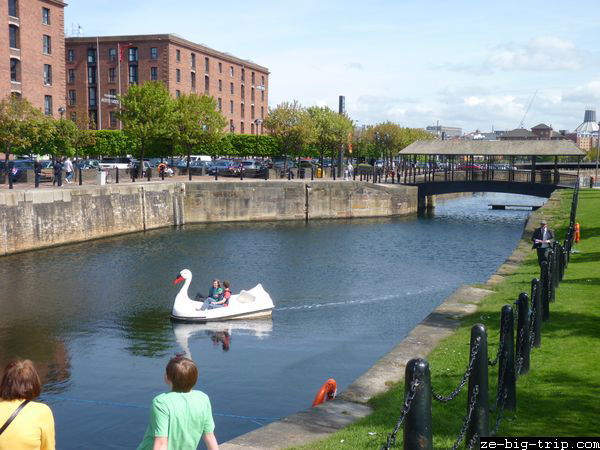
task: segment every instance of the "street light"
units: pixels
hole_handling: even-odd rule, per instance
[[[261,119],[256,119],[255,121],[256,131],[256,135],[260,134],[259,133],[259,128],[263,122],[263,120]]]
[[[58,109],[58,111],[60,115],[61,120],[62,120],[66,111],[65,107],[64,106],[60,106]]]

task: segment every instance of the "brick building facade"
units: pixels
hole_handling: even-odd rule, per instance
[[[59,118],[61,114],[58,110],[65,106],[64,15],[65,4],[58,0],[6,0],[0,7],[0,21],[5,29],[1,33],[9,39],[0,38],[0,96],[3,97],[10,93],[23,97],[47,114]]]
[[[67,38],[65,47],[66,73],[67,117],[80,124],[86,124],[89,119],[93,126],[103,129],[120,129],[120,124],[116,117],[118,106],[115,97],[126,93],[129,85],[152,81],[164,81],[173,97],[191,93],[208,94],[215,98],[219,108],[229,122],[229,130],[238,133],[263,133],[262,120],[267,116],[269,70],[264,67],[186,40],[172,34],[154,35]]]

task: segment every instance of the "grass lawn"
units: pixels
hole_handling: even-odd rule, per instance
[[[498,432],[498,436],[600,436],[600,292],[600,190],[587,190],[580,191],[577,220],[581,225],[582,241],[575,247],[581,253],[573,254],[564,278],[556,292],[556,301],[550,305],[550,320],[543,324],[541,348],[532,349],[530,372],[517,380],[517,413],[507,412]],[[429,356],[433,388],[439,393],[448,395],[459,382],[468,362],[470,328],[474,323],[484,323],[488,329],[489,354],[490,360],[496,355],[499,332],[500,310],[504,304],[512,304],[521,292],[530,292],[530,280],[540,275],[534,250],[515,274],[506,277],[506,281],[493,287],[494,293],[487,298],[476,313],[463,319],[458,331],[439,345]],[[298,448],[306,449],[378,448],[385,443],[387,433],[392,430],[402,405],[404,384],[394,386],[386,393],[371,400],[369,404],[374,410],[373,414],[320,442]],[[433,403],[434,448],[450,448],[454,444],[466,412],[466,386],[459,396],[448,404]],[[545,217],[552,213],[555,217],[549,221],[561,243],[566,233],[572,191],[561,192],[563,200],[557,210],[544,209]],[[490,368],[490,403],[495,399],[497,384],[497,366]],[[402,430],[399,431],[396,447],[402,449]],[[490,413],[490,429],[495,422],[495,413]]]

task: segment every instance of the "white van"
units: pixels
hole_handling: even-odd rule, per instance
[[[211,162],[212,160],[212,158],[210,156],[206,155],[190,155],[190,162],[202,161],[205,162]]]

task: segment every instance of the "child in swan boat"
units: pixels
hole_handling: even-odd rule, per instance
[[[219,280],[215,279],[213,282],[213,285],[209,291],[209,295],[204,301],[202,306],[200,310],[212,309],[217,308],[228,306],[229,297],[231,296],[230,286],[229,282],[225,280],[223,283],[224,289],[222,288]]]

